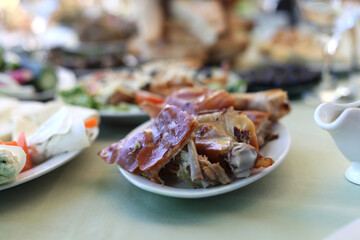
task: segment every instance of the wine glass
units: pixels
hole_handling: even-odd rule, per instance
[[[50,20],[58,9],[60,4],[59,0],[20,0],[20,7],[26,11],[32,18],[31,25],[31,30],[33,34],[33,41],[30,40],[30,46],[26,46],[31,49],[27,50],[38,50],[42,48],[41,39],[42,35],[47,31]]]
[[[304,96],[305,102],[312,104],[317,104],[321,102],[333,102],[341,99],[342,92],[337,89],[337,86],[330,73],[330,67],[334,55],[344,32],[352,28],[359,16],[359,4],[357,1],[333,0],[296,0],[303,18],[316,32],[318,35],[320,40],[323,59],[322,64],[322,80],[317,88],[314,92],[308,93]]]

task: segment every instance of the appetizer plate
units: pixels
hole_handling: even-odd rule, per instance
[[[80,150],[78,150],[64,153],[54,156],[42,163],[36,166],[31,169],[26,171],[19,174],[16,180],[10,183],[2,185],[0,185],[0,191],[3,190],[16,186],[34,179],[39,177],[47,173],[52,171],[68,162],[74,158],[81,153],[84,149]],[[95,132],[95,133],[91,142],[93,142],[96,138],[99,132],[98,128]]]
[[[285,158],[290,148],[291,138],[287,129],[282,124],[278,123],[273,125],[274,133],[280,135],[278,139],[268,142],[260,151],[264,156],[272,158],[275,162],[273,165],[267,168],[261,168],[253,170],[250,176],[246,178],[238,179],[230,184],[217,186],[209,188],[203,188],[195,189],[185,183],[181,183],[174,185],[163,185],[155,183],[141,176],[129,172],[123,169],[119,166],[120,171],[126,179],[136,186],[144,190],[165,196],[183,198],[200,198],[213,196],[233,191],[248,185],[265,176],[277,168]],[[134,130],[133,131],[138,131],[145,128],[149,124],[148,122],[143,124]]]

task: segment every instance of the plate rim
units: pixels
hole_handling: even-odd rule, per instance
[[[285,159],[290,149],[291,143],[291,138],[290,133],[284,125],[280,123],[276,123],[273,125],[276,129],[276,131],[281,132],[283,136],[279,136],[280,139],[286,140],[286,144],[282,150],[280,156],[276,159],[274,164],[268,168],[264,168],[259,172],[246,178],[238,179],[231,183],[227,185],[221,185],[209,188],[188,189],[182,188],[176,188],[169,186],[158,184],[151,181],[143,177],[129,172],[123,169],[118,165],[118,168],[122,175],[131,183],[141,189],[150,192],[169,197],[182,198],[192,199],[197,198],[202,198],[214,196],[230,192],[239,189],[248,185],[262,178],[268,174],[276,169]],[[149,124],[149,120],[132,131],[130,134],[143,127],[147,124]],[[276,139],[272,141],[279,141],[279,139]],[[274,144],[271,142],[267,144]]]

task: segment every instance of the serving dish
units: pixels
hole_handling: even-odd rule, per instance
[[[323,103],[318,106],[314,114],[315,123],[321,128],[329,132],[341,153],[351,162],[351,166],[346,170],[345,175],[346,179],[353,183],[360,185],[360,163],[359,156],[360,152],[358,147],[360,142],[359,139],[360,128],[358,123],[360,116],[360,101],[345,104]]]
[[[233,191],[250,184],[262,178],[277,168],[284,160],[290,148],[291,138],[287,129],[281,123],[274,124],[274,133],[279,135],[278,139],[268,142],[265,146],[260,149],[260,153],[273,159],[275,163],[271,166],[267,168],[260,168],[252,171],[251,175],[246,178],[239,179],[227,185],[224,185],[201,189],[195,189],[183,182],[178,182],[171,185],[163,185],[155,183],[141,176],[129,172],[121,168],[120,166],[118,167],[121,173],[129,182],[142,189],[153,193],[165,196],[181,198],[201,198],[213,196]],[[146,122],[133,130],[130,134],[144,129],[148,126],[149,122]]]

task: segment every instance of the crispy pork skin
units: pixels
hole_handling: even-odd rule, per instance
[[[248,118],[252,120],[255,126],[258,143],[259,147],[261,147],[267,143],[268,141],[273,139],[277,137],[277,136],[273,134],[271,118],[271,114],[270,113],[253,110],[248,110],[250,111],[243,111],[248,117]]]
[[[202,111],[211,110],[220,110],[228,108],[234,105],[235,101],[229,93],[224,90],[215,90],[196,88],[190,88],[186,89],[183,89],[167,97],[165,101],[167,104],[174,105],[186,111],[190,114],[194,114],[198,113]]]
[[[220,110],[229,108],[234,106],[235,102],[234,98],[230,94],[224,90],[214,90],[199,88],[186,88],[175,92],[167,97],[164,104],[156,104],[144,101],[139,106],[152,117],[155,117],[162,107],[167,104],[176,106],[190,114],[195,114],[203,111],[216,110]]]
[[[280,89],[274,89],[266,91],[253,93],[236,93],[232,94],[233,98],[235,99],[235,103],[234,108],[237,110],[256,110],[264,112],[267,112],[271,114],[271,120],[276,121],[282,117],[290,112],[290,104],[288,99],[287,92]]]
[[[164,167],[188,142],[197,124],[193,117],[176,107],[168,105],[160,112],[158,116],[150,126],[144,130],[129,136],[117,143],[113,144],[109,147],[104,149],[99,152],[100,157],[104,159],[108,163],[113,163],[115,162],[125,169],[131,172],[140,173],[155,182],[162,182],[158,175],[162,167]]]

